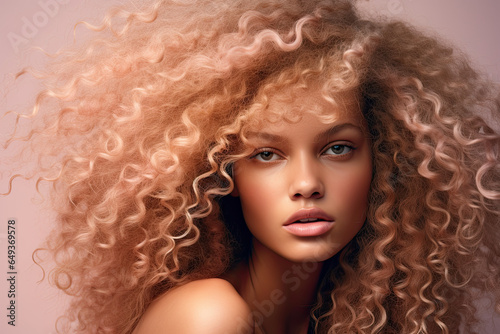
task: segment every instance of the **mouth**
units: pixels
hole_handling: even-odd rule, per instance
[[[299,210],[293,214],[285,221],[284,226],[287,226],[293,224],[306,224],[320,221],[333,222],[334,218],[325,213],[324,211],[318,208],[304,208]]]
[[[319,236],[329,231],[333,226],[334,222],[334,218],[325,213],[324,211],[318,208],[309,208],[305,209],[301,209],[290,216],[283,225],[283,228],[294,235],[304,237],[315,236]]]
[[[292,222],[295,223],[306,223],[318,221],[322,221],[324,219],[312,218],[304,218],[306,219],[302,219]]]

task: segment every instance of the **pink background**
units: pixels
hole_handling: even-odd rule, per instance
[[[50,231],[52,218],[50,211],[44,208],[40,196],[36,194],[33,183],[16,179],[13,193],[7,197],[0,197],[0,311],[0,332],[5,334],[12,333],[55,333],[54,323],[65,304],[65,297],[61,295],[45,281],[38,283],[43,273],[32,261],[31,254]],[[39,46],[51,52],[55,51],[61,46],[72,42],[72,27],[78,20],[87,20],[96,23],[108,7],[128,0],[20,0],[16,1],[0,0],[0,114],[10,109],[18,110],[31,104],[38,85],[33,80],[22,79],[14,84],[12,75],[24,66],[42,64],[44,58],[29,51],[32,46]],[[474,63],[494,80],[500,83],[500,22],[494,17],[500,14],[500,2],[496,0],[483,0],[479,1],[465,0],[373,0],[368,2],[360,0],[360,5],[371,15],[382,15],[395,18],[400,17],[441,36],[458,46],[470,56]],[[7,280],[7,220],[14,217],[17,222],[17,298],[16,327],[7,326],[8,289]],[[485,306],[482,333],[500,333],[500,319],[491,315],[491,306]],[[8,165],[4,151],[0,151],[0,193],[7,191]],[[11,117],[0,120],[0,139],[4,140],[12,126]],[[8,37],[18,38],[19,43],[15,46]],[[79,28],[76,36],[83,36],[83,29]],[[31,24],[33,29],[25,28]]]

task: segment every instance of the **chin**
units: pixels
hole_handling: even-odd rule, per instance
[[[308,262],[309,263],[316,263],[323,262],[328,260],[340,252],[344,245],[328,243],[329,244],[310,245],[300,250],[298,250],[291,255],[289,251],[288,254],[283,254],[282,256],[291,262],[300,263]]]

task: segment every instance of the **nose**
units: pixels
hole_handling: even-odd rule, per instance
[[[289,191],[290,197],[294,200],[303,198],[308,199],[318,199],[323,197],[325,189],[318,166],[319,162],[312,157],[302,156],[301,158],[289,163],[290,186]]]

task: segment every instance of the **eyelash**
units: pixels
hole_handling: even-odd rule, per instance
[[[268,148],[262,148],[251,154],[250,159],[254,159],[258,160],[262,162],[271,162],[276,160],[277,159],[272,160],[268,160],[258,159],[259,156],[264,153],[271,153],[277,156],[281,156],[280,154],[276,152],[276,150]]]
[[[349,154],[355,150],[355,147],[351,146],[352,145],[342,144],[335,144],[328,147],[328,148],[323,151],[323,154],[327,151],[337,146],[338,147],[347,148],[349,151],[345,153],[337,154],[333,154],[331,155],[340,156],[345,156]]]
[[[345,153],[337,154],[328,154],[326,155],[333,156],[340,159],[349,156],[356,149],[354,146],[346,144],[334,144],[329,146],[324,150],[322,151],[321,155],[324,155],[325,153],[326,152],[334,147],[340,147],[349,149],[349,151]],[[281,154],[277,152],[277,150],[270,148],[263,148],[255,151],[250,157],[250,159],[254,159],[258,160],[262,162],[272,162],[278,160],[278,159],[267,160],[259,159],[259,156],[264,153],[272,153],[273,155],[281,157],[282,156]]]

